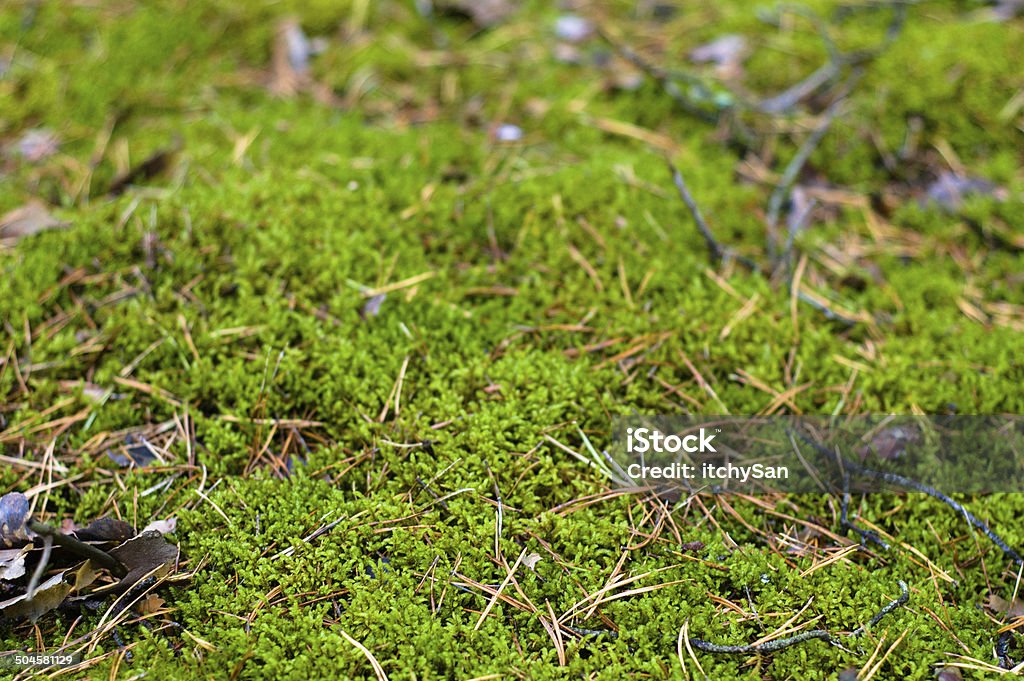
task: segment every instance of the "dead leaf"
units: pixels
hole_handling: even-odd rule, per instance
[[[30,505],[26,496],[18,492],[12,492],[0,497],[0,545],[7,548],[20,546],[30,539],[29,531],[26,526],[30,513]]]
[[[986,179],[961,175],[945,170],[928,188],[925,204],[932,203],[949,212],[953,212],[960,208],[965,198],[970,195],[975,194],[992,196],[1000,201],[1005,201],[1009,196],[1006,189]]]
[[[93,542],[123,542],[130,539],[136,535],[134,527],[125,521],[113,518],[106,517],[95,520],[85,527],[75,531],[75,537],[82,541]]]
[[[1006,600],[995,594],[990,594],[984,605],[992,613],[1003,617],[1007,620],[1013,620],[1018,618],[1024,616],[1024,602],[1019,598],[1015,598],[1012,602]]]
[[[21,548],[9,549],[0,549],[0,580],[6,580],[10,581],[22,577],[25,573],[25,558],[29,552],[33,548],[33,544],[27,544]]]
[[[26,204],[7,213],[0,217],[0,239],[17,241],[23,237],[33,235],[46,230],[67,226],[67,224],[54,217],[43,202],[36,199],[30,199]]]
[[[64,573],[62,572],[50,578],[38,586],[33,595],[26,593],[0,603],[0,617],[5,620],[13,620],[25,617],[34,623],[41,615],[57,607],[71,593],[71,586],[64,581]]]
[[[531,553],[522,559],[522,562],[527,568],[535,571],[537,563],[543,558],[537,553]]]
[[[128,573],[116,586],[115,591],[122,592],[151,574],[157,577],[165,576],[178,560],[179,552],[176,546],[167,542],[159,531],[150,530],[142,533],[111,550],[109,554],[120,562],[128,569]]]
[[[46,129],[33,129],[26,132],[17,142],[17,148],[19,152],[27,161],[34,163],[44,160],[57,152],[59,144],[58,138],[53,131]]]
[[[39,585],[33,593],[26,593],[0,603],[0,619],[10,620],[26,618],[35,623],[39,617],[60,605],[71,593],[80,591],[96,579],[96,574],[92,567],[91,562],[87,560],[73,569],[60,572]]]
[[[173,534],[176,529],[176,518],[170,518],[162,520],[155,520],[151,522],[143,529],[142,533],[150,531],[154,531],[158,532],[162,535]]]
[[[158,611],[166,605],[166,602],[161,597],[154,593],[149,593],[146,597],[139,601],[135,609],[142,615],[147,615]]]
[[[169,146],[156,151],[140,163],[130,168],[125,172],[113,179],[107,192],[108,196],[116,196],[121,194],[130,186],[155,177],[165,172],[169,167],[173,158],[181,147],[181,140],[179,139]]]
[[[151,444],[143,437],[138,438],[138,442],[134,437],[129,434],[127,444],[124,450],[124,454],[110,450],[106,451],[106,456],[119,466],[124,467],[144,467],[159,459],[159,456]]]
[[[711,63],[715,65],[718,76],[724,79],[733,79],[742,75],[742,65],[747,55],[747,41],[743,36],[732,34],[727,34],[691,50],[689,54],[690,60],[696,63]]]
[[[892,460],[900,458],[905,452],[908,446],[918,443],[921,439],[921,432],[911,426],[898,425],[880,430],[872,436],[870,443],[859,448],[857,452],[863,460],[872,452],[882,460]]]
[[[436,4],[437,9],[466,16],[477,26],[481,28],[490,28],[504,21],[517,7],[509,0],[446,0]]]
[[[369,298],[362,308],[360,315],[364,320],[368,317],[373,317],[378,315],[382,305],[386,299],[387,295],[386,293],[380,293]]]

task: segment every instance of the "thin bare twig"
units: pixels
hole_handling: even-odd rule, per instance
[[[778,639],[755,645],[727,645],[717,644],[693,637],[687,638],[687,643],[693,648],[706,652],[720,654],[763,654],[772,653],[806,641],[817,640],[826,640],[832,645],[842,648],[842,640],[860,637],[886,616],[909,601],[909,590],[906,582],[899,580],[900,595],[888,603],[865,623],[848,633],[835,635],[826,630],[820,629],[806,631],[787,638]],[[620,638],[620,631],[584,629],[563,625],[569,631],[581,637],[599,637]],[[672,641],[677,642],[674,636]]]
[[[630,48],[611,36],[603,29],[599,28],[598,34],[627,61],[642,71],[653,80],[683,109],[707,122],[714,123],[718,120],[717,112],[711,113],[695,103],[695,99],[706,102],[715,102],[715,94],[698,78],[688,74],[671,73],[651,63]],[[672,78],[674,77],[684,80],[696,97],[688,97]],[[716,106],[719,111],[728,106]]]
[[[902,580],[898,582],[901,592],[899,596],[887,604],[866,623],[849,633],[836,636],[825,630],[819,629],[803,632],[787,638],[778,639],[755,645],[719,645],[696,639],[691,638],[690,642],[692,646],[705,652],[725,654],[758,654],[771,653],[810,640],[827,640],[832,645],[840,647],[842,639],[854,638],[859,637],[889,614],[906,603],[909,599],[909,590],[907,584]]]
[[[781,178],[770,196],[766,220],[768,225],[769,241],[769,257],[774,259],[775,243],[774,233],[782,206],[789,195],[793,185],[812,154],[818,147],[834,121],[852,88],[853,82],[852,77],[843,94],[835,99],[824,112],[822,116],[822,121],[800,147],[785,169]]]
[[[70,535],[64,534],[52,527],[34,519],[30,519],[27,524],[28,529],[44,537],[50,537],[54,543],[84,558],[93,560],[110,571],[115,576],[121,578],[127,574],[126,568],[115,558],[103,551]]]
[[[840,454],[817,442],[803,433],[796,432],[800,438],[820,453],[828,457],[842,469],[879,480],[897,486],[926,494],[946,504],[962,515],[968,523],[980,531],[1017,564],[1024,564],[1024,558],[981,520],[975,516],[961,504],[934,488],[910,478],[893,473],[875,470],[845,459]]]
[[[673,180],[679,194],[694,220],[699,231],[704,239],[711,258],[713,262],[720,262],[725,257],[725,252],[719,244],[708,226],[681,173],[670,161],[669,166],[672,173]]]

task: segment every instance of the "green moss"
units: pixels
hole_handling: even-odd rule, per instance
[[[40,461],[55,419],[69,419],[56,449],[73,481],[49,492],[47,510],[82,521],[113,512],[142,526],[154,517],[177,516],[179,541],[197,576],[162,592],[184,634],[127,625],[119,635],[136,646],[118,674],[166,678],[374,678],[366,659],[341,632],[366,645],[392,678],[684,678],[674,647],[679,631],[720,643],[750,642],[773,631],[811,600],[800,620],[835,630],[853,630],[910,583],[913,599],[847,652],[817,640],[759,659],[697,655],[709,678],[830,678],[910,630],[877,678],[928,678],[951,651],[990,661],[995,628],[979,607],[991,589],[1008,594],[1015,582],[991,546],[975,542],[960,518],[931,499],[877,495],[860,501],[857,512],[896,539],[890,552],[860,553],[805,574],[823,556],[766,548],[764,535],[792,537],[837,524],[832,499],[779,499],[775,515],[743,500],[710,498],[673,511],[681,540],[705,546],[683,556],[668,525],[647,545],[655,518],[639,496],[599,497],[605,481],[548,439],[579,449],[578,425],[603,448],[613,414],[691,412],[757,413],[794,388],[785,411],[1021,412],[1020,317],[983,324],[965,315],[962,302],[1021,305],[1020,203],[976,196],[955,215],[907,199],[880,229],[859,207],[837,210],[798,239],[808,261],[804,283],[842,309],[868,312],[875,323],[846,325],[792,299],[788,288],[730,265],[721,285],[707,273],[706,248],[671,186],[662,154],[592,123],[598,117],[646,127],[678,144],[673,155],[722,242],[763,260],[765,188],[737,179],[742,151],[722,147],[713,127],[683,115],[653,83],[629,93],[602,87],[598,66],[561,64],[552,57],[551,7],[530,2],[508,23],[483,32],[449,15],[423,20],[409,3],[207,3],[8,6],[0,11],[0,57],[19,46],[0,86],[0,134],[5,145],[32,127],[52,127],[63,140],[61,155],[35,165],[12,157],[0,178],[0,211],[42,196],[71,227],[27,238],[0,254],[0,318],[23,373],[0,369],[4,429],[29,431],[24,457]],[[878,196],[916,186],[933,145],[949,144],[969,171],[1021,190],[1019,121],[997,115],[1021,86],[1021,22],[980,22],[959,3],[916,5],[900,38],[866,69],[845,113],[812,159],[812,170],[830,183]],[[826,53],[806,21],[780,31],[739,2],[680,10],[649,50],[672,68],[690,48],[729,30],[747,35],[753,47],[744,88],[763,94],[778,92],[819,66]],[[305,97],[274,99],[262,87],[277,19],[290,13],[330,43],[312,69],[347,105],[332,109]],[[196,434],[167,443],[171,461],[140,471],[119,470],[95,444],[103,435],[186,415]],[[564,668],[541,621],[605,587],[626,551],[619,575],[641,578],[629,588],[670,585],[608,602],[573,626],[619,629],[618,639],[566,640]],[[502,499],[501,555],[509,565],[522,552],[541,555],[504,593],[537,606],[537,614],[499,601],[477,627],[490,598],[472,583],[499,585],[508,573],[495,557],[496,486]],[[111,178],[177,138],[182,146],[172,170],[115,199],[104,195]],[[1019,547],[1020,495],[972,498],[971,507]],[[887,17],[869,13],[838,25],[834,37],[845,51],[872,45],[884,31]],[[884,167],[879,149],[897,150],[913,117],[923,120],[920,153],[895,173]],[[600,4],[640,37],[654,29],[630,2]],[[0,485],[25,490],[39,484],[38,470],[0,469]],[[496,145],[488,131],[509,120],[524,128],[523,145]],[[45,645],[57,646],[72,622],[64,615],[40,624]],[[364,314],[365,290],[396,284],[375,314]],[[780,172],[801,140],[781,135],[772,154]],[[100,403],[73,383],[85,380],[112,393]],[[23,629],[4,631],[4,646],[24,647]],[[114,667],[107,656],[87,673],[105,679]],[[91,612],[76,627],[82,633],[100,622]],[[368,8],[362,28],[350,23],[359,7]],[[95,656],[117,647],[104,638]],[[588,42],[587,58],[607,49]],[[755,295],[753,315],[738,316]],[[826,16],[835,3],[813,3]]]

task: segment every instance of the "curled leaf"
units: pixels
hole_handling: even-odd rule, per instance
[[[25,593],[0,603],[0,620],[13,620],[25,618],[34,623],[44,614],[56,608],[72,593],[81,591],[97,578],[90,561],[84,561],[75,568],[58,573],[39,585],[32,593]]]
[[[23,576],[26,572],[25,567],[25,559],[30,550],[33,548],[33,544],[27,544],[21,548],[9,549],[0,549],[0,580],[13,580]]]
[[[166,605],[165,600],[155,593],[150,593],[137,604],[136,609],[141,615],[151,614],[157,612]]]

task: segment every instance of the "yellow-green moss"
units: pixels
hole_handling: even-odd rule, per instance
[[[0,213],[39,195],[72,226],[24,240],[0,256],[0,308],[5,341],[31,370],[27,396],[11,370],[0,372],[7,426],[24,424],[70,395],[51,419],[91,410],[60,437],[59,452],[72,452],[97,434],[169,419],[183,409],[116,382],[130,362],[132,378],[187,404],[196,430],[195,461],[207,474],[206,500],[196,494],[200,474],[178,476],[162,492],[135,499],[170,473],[117,471],[103,455],[66,459],[79,482],[53,490],[48,509],[83,521],[113,510],[178,516],[177,538],[188,557],[207,562],[192,582],[163,593],[181,627],[217,648],[129,626],[120,636],[138,643],[120,675],[147,670],[147,678],[372,678],[372,670],[341,630],[370,648],[392,678],[682,678],[674,642],[684,622],[692,635],[724,643],[749,642],[770,632],[813,597],[804,617],[832,629],[855,628],[910,582],[913,602],[882,622],[864,650],[911,629],[878,678],[924,678],[953,651],[989,661],[996,628],[980,608],[989,584],[1005,593],[1014,585],[995,549],[974,543],[961,519],[931,499],[874,496],[858,510],[901,542],[888,554],[853,556],[802,578],[810,557],[771,553],[748,527],[718,507],[716,528],[694,508],[675,512],[684,540],[704,542],[696,561],[681,559],[668,537],[630,555],[624,575],[670,568],[635,585],[680,582],[602,607],[623,635],[617,640],[567,641],[565,669],[538,618],[499,603],[476,631],[486,597],[453,587],[462,577],[498,585],[507,572],[494,561],[495,483],[503,496],[502,555],[537,552],[543,560],[517,577],[532,602],[560,614],[605,584],[644,513],[636,498],[618,496],[569,513],[559,506],[602,489],[601,479],[544,438],[580,447],[573,421],[605,445],[612,415],[690,409],[672,385],[708,412],[757,413],[775,397],[738,378],[740,369],[778,391],[811,382],[791,399],[801,411],[827,413],[852,406],[874,412],[1021,412],[1020,330],[968,319],[961,306],[969,286],[989,300],[1023,305],[1020,250],[991,247],[985,228],[1022,229],[1021,203],[973,199],[959,217],[910,201],[888,216],[894,227],[921,238],[914,256],[880,253],[859,263],[862,285],[838,275],[827,282],[844,307],[870,311],[878,326],[846,326],[801,303],[794,329],[789,291],[739,269],[725,272],[731,292],[707,275],[704,245],[670,185],[663,157],[634,140],[604,132],[577,111],[649,127],[680,145],[674,156],[722,241],[761,257],[766,190],[737,179],[738,152],[721,146],[713,127],[683,115],[653,83],[632,92],[602,90],[596,67],[557,63],[551,56],[551,7],[531,2],[510,23],[481,33],[455,17],[421,20],[410,3],[184,2],[98,5],[18,3],[0,10],[0,57],[15,56],[0,84],[0,135],[6,143],[34,126],[56,129],[66,155],[37,166],[16,160],[0,178]],[[1019,118],[1002,122],[997,113],[1024,84],[1019,70],[1022,22],[979,22],[976,3],[927,2],[913,8],[904,33],[867,71],[844,116],[812,160],[831,182],[873,195],[912,178],[887,175],[870,130],[890,149],[901,144],[909,117],[924,117],[923,149],[947,143],[970,170],[1021,190]],[[769,95],[812,71],[825,54],[808,26],[781,34],[740,1],[703,9],[684,6],[664,29],[666,66],[687,67],[678,55],[723,31],[744,32],[757,50],[747,66],[749,89]],[[349,110],[268,96],[262,86],[277,18],[294,12],[309,33],[332,39],[313,72],[344,97],[357,81],[371,84]],[[827,679],[868,659],[818,641],[782,651],[752,666],[745,659],[699,655],[710,678]],[[265,468],[241,475],[271,431],[249,419],[318,420],[304,466],[293,443],[293,476],[282,481]],[[111,177],[179,137],[183,147],[172,171],[117,199],[103,196]],[[849,208],[799,239],[809,255],[872,234],[861,211]],[[1020,547],[1020,495],[974,499],[972,509]],[[875,16],[843,23],[835,37],[845,49],[873,44],[886,25]],[[829,499],[780,500],[779,511],[832,526],[836,518]],[[421,283],[389,293],[376,315],[361,316],[363,291],[426,273]],[[791,524],[735,499],[735,511],[753,528],[793,533]],[[496,145],[488,129],[509,120],[525,129],[522,145]],[[100,405],[60,382],[86,379],[116,393]],[[354,5],[369,7],[364,34],[339,37]],[[630,368],[607,361],[642,337],[654,337]],[[762,624],[715,606],[712,594],[758,610]],[[71,622],[62,615],[41,628],[45,644],[58,645]],[[26,489],[38,481],[4,468],[0,485]],[[84,172],[109,126],[107,151],[90,175]],[[909,545],[957,581],[937,581]],[[603,9],[626,22],[633,3],[610,2]],[[697,385],[688,361],[713,385],[719,404]],[[755,294],[755,314],[722,331]],[[21,629],[2,632],[5,647],[26,646]],[[301,537],[340,517],[333,530],[308,544]],[[423,108],[428,122],[409,126],[401,112]],[[64,310],[68,322],[24,338]],[[75,267],[95,277],[58,287]],[[777,151],[780,165],[796,151],[784,137]],[[96,679],[111,674],[109,658],[88,671]],[[572,243],[600,281],[596,283],[566,245]],[[392,391],[407,359],[398,411]],[[432,447],[400,448],[385,444],[429,441]],[[171,448],[180,465],[187,453],[180,439]],[[273,452],[284,446],[284,430],[269,440]],[[341,461],[367,452],[351,470]],[[605,628],[597,617],[578,625]],[[440,97],[455,82],[455,100]]]

